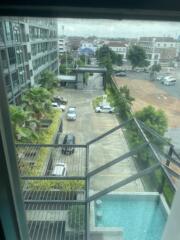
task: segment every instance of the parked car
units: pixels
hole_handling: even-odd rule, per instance
[[[68,102],[69,101],[65,98],[61,96],[54,96],[53,99],[53,101],[58,103],[59,104],[67,104]]]
[[[69,107],[67,113],[66,117],[68,121],[69,120],[76,120],[77,115],[76,112],[76,107]]]
[[[114,108],[109,105],[101,105],[97,107],[96,106],[95,112],[98,113],[113,113],[114,112]]]
[[[139,73],[140,72],[144,72],[144,68],[136,68],[135,71]]]
[[[164,77],[163,82],[163,84],[167,86],[171,86],[176,84],[176,79],[172,76],[166,76],[168,77]]]
[[[55,108],[59,109],[63,111],[65,111],[66,107],[66,106],[62,104],[58,104],[57,102],[52,102],[52,107]]]
[[[76,144],[75,143],[75,136],[72,134],[69,134],[65,135],[63,142],[62,151],[63,154],[70,154],[74,153],[75,150],[73,146],[72,145]],[[70,144],[71,146],[69,146]]]
[[[159,81],[161,81],[162,82],[164,78],[164,76],[162,75],[158,75],[160,76],[157,76],[156,80]]]
[[[120,72],[116,73],[115,72],[115,76],[126,76],[127,75],[125,71]]]
[[[52,172],[52,175],[55,176],[66,176],[67,174],[67,165],[64,163],[58,162],[60,163],[56,163]]]

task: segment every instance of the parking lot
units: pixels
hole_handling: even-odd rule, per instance
[[[114,79],[118,86],[127,85],[130,90],[130,94],[135,98],[133,105],[133,110],[138,111],[147,106],[150,105],[154,106],[156,109],[160,109],[164,110],[167,116],[169,128],[175,128],[180,127],[180,111],[179,107],[180,103],[180,72],[177,70],[174,74],[177,81],[175,86],[166,86],[162,84],[158,81],[150,81],[149,74],[141,72],[139,73],[132,72],[128,72],[127,77],[115,77]]]
[[[118,125],[119,124],[114,114],[102,113],[95,113],[92,104],[92,99],[99,95],[103,94],[103,90],[82,90],[68,89],[64,89],[59,93],[68,99],[68,106],[75,106],[77,110],[77,117],[76,121],[66,121],[66,111],[63,115],[63,133],[60,139],[61,144],[66,133],[70,133],[74,134],[76,138],[76,144],[84,144]],[[90,171],[116,158],[129,151],[128,147],[121,130],[118,131],[90,146],[90,154],[89,165]],[[137,172],[132,159],[129,158],[123,162],[112,167],[93,177],[90,182],[90,186],[91,190],[96,191],[102,190],[106,187],[111,185]],[[120,189],[121,192],[123,190],[128,191],[144,191],[140,180],[138,180]],[[67,157],[61,156],[63,161],[67,159],[67,168],[71,168],[71,158],[75,162],[77,158],[77,164],[83,164],[82,160],[80,160],[81,157],[75,149],[75,153]]]

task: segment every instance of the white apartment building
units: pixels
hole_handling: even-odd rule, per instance
[[[64,37],[60,37],[58,40],[58,48],[59,54],[62,54],[66,52],[67,50],[67,39]]]

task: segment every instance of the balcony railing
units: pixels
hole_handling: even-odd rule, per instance
[[[156,191],[165,195],[163,184],[168,184],[170,191],[176,192],[176,184],[179,180],[180,158],[172,145],[160,136],[153,130],[147,127],[141,122],[138,121],[134,118],[123,123],[89,142],[84,145],[70,145],[66,146],[59,144],[54,145],[32,144],[17,144],[16,146],[19,169],[21,177],[22,189],[29,231],[29,235],[32,240],[45,239],[78,239],[97,239],[103,236],[105,230],[98,230],[92,229],[90,203],[113,191],[139,180],[143,183],[144,177],[150,176],[152,179],[152,174],[161,171],[162,175],[162,186],[158,186]],[[106,137],[111,137],[112,134],[118,131],[127,132],[130,125],[136,128],[142,138],[142,143],[135,146],[129,146],[128,150],[114,159],[104,162],[99,165],[95,164],[96,167],[92,167],[92,162],[97,163],[98,159],[96,153],[96,148],[100,147],[99,142],[106,141]],[[107,174],[113,166],[117,169],[123,169],[126,165],[124,165],[127,161],[131,161],[135,162],[138,157],[140,158],[145,151],[151,161],[151,165],[140,168],[126,176],[119,173],[119,177],[115,180],[111,180],[107,185],[107,181],[103,182],[104,170]],[[54,168],[61,163],[65,170],[58,174],[54,174]],[[97,191],[93,191],[93,184],[96,180],[96,185],[101,186]],[[113,146],[107,145],[108,151],[112,150]],[[97,176],[101,173],[101,179]],[[121,168],[119,168],[120,164],[122,164]]]

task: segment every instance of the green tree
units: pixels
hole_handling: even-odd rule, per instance
[[[59,70],[60,72],[60,74],[66,74],[66,65],[64,64],[60,64]]]
[[[133,70],[136,67],[145,67],[149,65],[149,63],[146,59],[146,54],[143,48],[139,46],[134,45],[134,46],[131,47],[128,52],[127,57],[130,62],[131,62],[132,68]]]
[[[96,51],[96,55],[97,59],[101,62],[99,63],[104,63],[104,61],[106,62],[105,58],[106,60],[107,58],[109,62],[110,61],[113,64],[122,65],[123,61],[122,63],[122,55],[117,54],[108,47],[109,46],[104,45]]]
[[[15,105],[10,105],[10,115],[13,132],[13,133],[15,140],[18,140],[32,142],[33,140],[38,138],[35,132],[35,129],[33,129],[32,124],[32,123],[37,124],[37,122],[36,120],[32,118],[31,113],[27,111],[24,111],[23,108]]]
[[[161,110],[157,110],[152,106],[148,106],[139,111],[135,113],[135,117],[140,120],[147,126],[152,129],[156,132],[163,137],[168,128],[167,119],[165,113]],[[143,178],[144,183],[147,189],[151,191],[159,191],[164,194],[165,197],[169,204],[171,204],[173,197],[173,193],[172,189],[169,185],[166,175],[160,169],[148,175]],[[151,166],[157,162],[157,161],[152,153],[149,148],[144,148],[143,151],[139,151],[134,158],[135,161],[139,170],[141,170]],[[138,130],[135,124],[133,122],[127,127],[126,136],[131,147],[136,147],[145,142],[142,136]],[[163,151],[164,147],[164,143],[158,138],[144,129],[144,131],[149,140],[156,150],[157,149]]]
[[[153,129],[162,136],[164,136],[164,135],[167,130],[168,125],[166,116],[164,112],[165,111],[160,110],[156,110],[153,106],[148,106],[142,109],[142,110],[135,113],[135,117],[143,122],[144,124]]]
[[[119,88],[117,93],[113,96],[116,96],[114,97],[115,101],[114,103],[115,107],[117,110],[117,111],[120,115],[122,119],[127,119],[130,115],[130,114],[132,103],[134,100],[134,98],[130,95],[130,91],[127,86],[124,86]]]
[[[33,112],[33,117],[39,120],[45,116],[47,112],[50,112],[51,108],[51,94],[47,89],[40,87],[35,87],[25,91],[27,92],[23,95],[22,100],[23,101],[25,110]]]
[[[41,75],[41,77],[39,81],[39,82],[41,86],[41,87],[45,88],[49,91],[52,91],[55,86],[56,88],[58,84],[58,80],[55,74],[51,71],[44,71]]]
[[[120,66],[123,64],[123,59],[122,61],[123,58],[121,54],[116,54],[116,58],[115,63],[116,64]]]
[[[161,68],[161,65],[159,64],[155,64],[151,67],[151,71],[154,72],[160,72]]]
[[[74,60],[72,54],[70,53],[64,53],[64,54],[60,56],[60,60],[61,64],[68,64],[68,65],[73,63]]]

